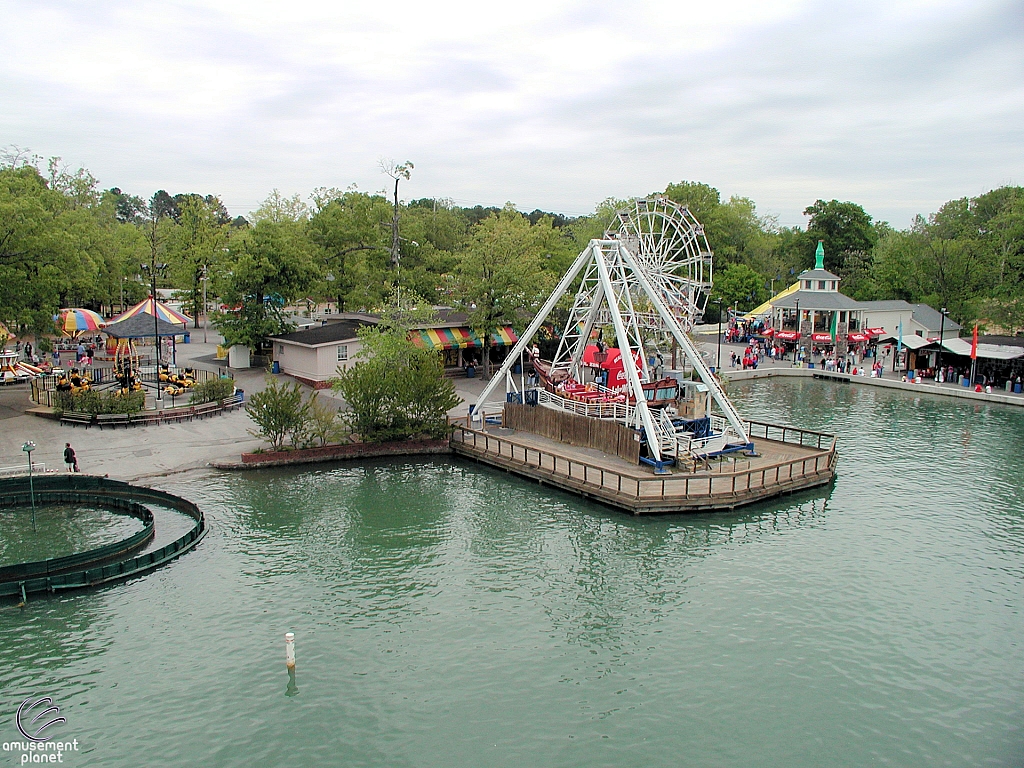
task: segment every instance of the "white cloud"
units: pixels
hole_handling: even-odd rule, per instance
[[[946,200],[1021,179],[1024,156],[1024,51],[1021,13],[1016,4],[939,1],[833,3],[824,0],[606,3],[527,0],[512,7],[467,2],[415,3],[146,2],[50,3],[5,2],[5,26],[0,32],[0,87],[6,98],[0,117],[0,143],[14,143],[86,165],[106,183],[148,196],[155,188],[221,193],[234,213],[249,211],[273,187],[304,194],[319,185],[383,187],[375,162],[381,154],[417,162],[406,193],[583,213],[604,197],[647,193],[684,178],[708,181],[727,194],[745,194],[786,223],[802,222],[800,211],[817,197],[851,199],[898,225]]]

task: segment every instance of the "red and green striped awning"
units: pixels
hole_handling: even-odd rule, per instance
[[[440,328],[436,329],[415,330],[411,334],[411,339],[417,347],[428,349],[464,349],[479,346],[479,337],[467,328]]]
[[[518,338],[511,326],[505,326],[491,334],[491,338],[493,346],[513,346],[518,342]]]
[[[482,346],[480,337],[468,327],[455,327],[418,330],[411,332],[410,337],[416,347],[427,349],[459,349],[478,348]],[[518,338],[511,326],[506,326],[491,334],[491,345],[496,346],[511,346],[518,342]]]

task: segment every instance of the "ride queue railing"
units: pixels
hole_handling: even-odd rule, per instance
[[[60,377],[52,374],[46,374],[31,380],[31,398],[36,404],[51,408],[56,407],[56,386]],[[92,366],[88,366],[78,369],[89,376],[91,385],[98,386],[113,384],[117,381],[112,367]],[[145,385],[156,386],[158,377],[151,364],[142,366],[136,379]],[[198,384],[220,376],[218,374],[204,369],[193,368],[194,379]],[[176,371],[180,372],[184,369],[179,367]]]

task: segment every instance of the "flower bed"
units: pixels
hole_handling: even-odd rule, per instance
[[[342,460],[390,456],[449,453],[450,449],[448,440],[412,440],[386,443],[362,443],[336,444],[313,448],[255,453],[242,453],[241,458],[241,465],[233,465],[237,468],[252,468]]]

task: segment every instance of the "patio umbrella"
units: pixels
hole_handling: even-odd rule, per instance
[[[74,337],[86,331],[97,331],[107,323],[98,313],[87,309],[77,308],[68,308],[60,310],[56,320],[57,328],[66,336]]]

